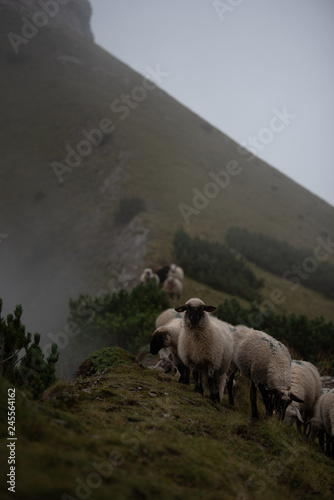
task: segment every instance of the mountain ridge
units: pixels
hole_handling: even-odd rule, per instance
[[[224,243],[228,227],[237,226],[274,236],[297,247],[315,249],[317,237],[333,234],[334,208],[258,158],[249,161],[237,143],[161,90],[158,85],[165,68],[151,67],[147,79],[93,43],[91,39],[71,29],[46,26],[15,54],[5,35],[1,44],[1,70],[6,76],[1,85],[3,131],[3,176],[0,205],[0,233],[9,235],[1,243],[2,299],[9,312],[17,302],[21,302],[26,312],[28,328],[46,331],[64,327],[68,299],[82,292],[96,294],[107,285],[114,272],[126,271],[132,277],[129,286],[137,282],[143,266],[170,263],[173,258],[172,240],[175,230],[183,225],[188,233]],[[229,184],[219,189],[210,187],[218,194],[208,199],[208,204],[190,217],[187,225],[178,207],[183,204],[193,207],[194,189],[201,193],[213,179],[210,175],[225,171],[230,161],[236,161],[241,169],[240,175],[230,175]],[[120,231],[113,220],[120,198],[136,195],[145,201],[146,209]],[[70,151],[84,152],[83,140],[88,144],[89,155],[80,154],[81,164],[65,172],[60,183],[52,166],[56,162],[68,167],[65,160]],[[4,34],[20,24],[20,18],[2,2],[1,28]],[[330,304],[317,295],[305,295],[315,304],[313,309],[331,319]],[[308,311],[308,306],[295,293],[287,310]],[[266,276],[265,295],[278,283],[277,279],[257,269],[258,273]],[[190,280],[185,288],[185,297],[197,290]],[[98,145],[98,134],[103,120],[107,131]],[[204,297],[212,292],[200,286]],[[215,301],[223,300],[224,294],[217,295]],[[73,155],[73,165],[78,157]]]

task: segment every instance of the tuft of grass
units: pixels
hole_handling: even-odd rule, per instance
[[[101,372],[109,368],[114,368],[122,366],[131,364],[135,362],[135,357],[122,349],[118,347],[105,347],[94,352],[80,364],[76,373],[76,377],[88,377],[96,373]]]

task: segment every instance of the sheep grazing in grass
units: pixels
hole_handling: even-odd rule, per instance
[[[158,286],[160,283],[159,277],[154,273],[153,272],[151,268],[146,268],[142,273],[140,279],[141,282],[145,284],[149,283],[152,280],[154,280]]]
[[[182,282],[178,279],[171,276],[169,276],[164,282],[162,288],[165,291],[172,301],[176,301],[180,299],[181,296],[183,291],[183,287]]]
[[[214,311],[217,307],[205,305],[203,301],[198,298],[191,298],[182,306],[175,308],[176,312],[184,312],[184,316],[181,321],[181,329],[178,340],[178,354],[183,363],[191,369],[193,373],[198,374],[198,378],[195,382],[195,390],[199,390],[203,387],[204,396],[209,394],[211,399],[222,401],[228,373],[232,359],[233,353],[233,337],[227,324],[211,316],[209,313]]]
[[[272,415],[274,410],[280,414],[281,419],[284,419],[286,409],[292,401],[303,402],[291,392],[291,357],[289,351],[283,344],[267,334],[263,332],[251,329],[244,326],[239,326],[235,328],[231,328],[234,338],[234,345],[233,362],[231,366],[231,372],[228,383],[228,388],[230,401],[233,405],[232,385],[235,372],[239,370],[242,375],[249,377],[251,381],[250,398],[253,418],[258,418],[257,399],[257,388],[260,390],[266,410],[267,415]]]
[[[173,263],[173,264],[170,265],[170,267],[168,275],[176,278],[180,280],[181,281],[183,281],[184,277],[184,272],[182,268]]]
[[[334,392],[329,392],[320,395],[315,407],[314,415],[309,422],[310,426],[309,438],[312,442],[317,436],[319,439],[319,443],[323,451],[326,451],[326,454],[334,458]],[[326,434],[326,450],[324,450],[324,437]]]
[[[160,354],[161,358],[165,358],[172,361],[180,374],[179,382],[182,383],[189,384],[189,379],[190,371],[188,367],[184,365],[178,354],[178,343],[182,319],[178,318],[175,318],[156,329],[151,336],[150,343],[150,350],[151,354]]]
[[[321,380],[317,368],[312,364],[306,361],[292,360],[291,371],[292,380],[291,385],[291,389],[294,394],[304,402],[300,403],[293,401],[286,410],[284,422],[291,425],[296,422],[298,430],[301,430],[302,423],[304,426],[304,435],[306,432],[306,426],[305,422],[313,416],[313,413],[316,402],[320,395],[321,391]]]

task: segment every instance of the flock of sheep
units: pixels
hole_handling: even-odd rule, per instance
[[[140,279],[141,283],[147,283],[154,280],[158,286],[161,284],[163,289],[167,294],[172,301],[178,301],[182,295],[183,289],[183,285],[184,273],[182,268],[173,263],[168,266],[161,267],[153,271],[151,268],[146,268],[142,273]]]
[[[234,404],[233,394],[234,376],[238,372],[251,380],[250,397],[252,418],[258,418],[257,399],[257,390],[259,390],[268,416],[275,414],[289,424],[296,422],[299,431],[304,424],[304,432],[312,441],[318,436],[320,445],[324,451],[324,437],[326,436],[326,453],[334,458],[334,389],[323,391],[320,376],[315,366],[306,361],[291,360],[291,356],[286,346],[266,333],[240,325],[235,327],[210,315],[217,308],[207,305],[198,298],[191,298],[185,304],[174,309],[169,309],[160,314],[156,320],[156,329],[150,337],[150,350],[152,354],[160,354],[160,363],[173,363],[179,374],[179,382],[189,384],[191,371],[196,390],[216,401],[222,402],[226,386],[230,404]],[[170,277],[182,281],[170,275]]]

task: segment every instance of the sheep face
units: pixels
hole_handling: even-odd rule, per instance
[[[145,278],[148,279],[152,278],[153,274],[153,273],[151,269],[147,269],[143,272],[145,272]]]
[[[217,307],[205,305],[202,301],[198,300],[198,301],[190,303],[189,304],[190,300],[185,305],[175,308],[175,311],[180,312],[185,312],[185,320],[188,325],[192,328],[196,328],[200,323],[203,317],[205,312],[213,312]]]
[[[168,339],[168,335],[167,331],[163,330],[157,330],[151,335],[150,346],[150,350],[151,354],[156,355],[163,348],[168,347],[169,344]]]
[[[285,418],[286,411],[291,403],[293,401],[299,403],[303,403],[304,401],[300,399],[292,393],[286,394],[286,391],[273,390],[272,393],[272,405],[276,412],[279,416],[280,420],[284,420]]]

